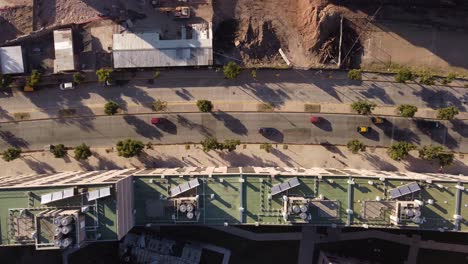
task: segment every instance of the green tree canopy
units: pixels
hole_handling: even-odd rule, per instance
[[[454,155],[453,153],[441,152],[443,153],[439,153],[438,157],[440,166],[444,167],[447,166],[451,165],[454,161]]]
[[[418,110],[419,109],[415,106],[407,104],[401,104],[403,105],[399,105],[397,109],[399,115],[403,117],[409,117],[407,118],[413,117]]]
[[[105,114],[109,115],[113,115],[117,113],[120,108],[120,107],[117,103],[113,101],[110,101],[105,104],[104,109]]]
[[[266,151],[268,153],[270,153],[273,148],[271,144],[269,143],[264,143],[260,144],[260,149],[262,149]]]
[[[360,80],[358,81],[362,80],[362,70],[358,69],[353,69],[349,71],[348,72],[348,78],[351,80]]]
[[[225,77],[229,79],[234,79],[236,78],[240,75],[241,71],[241,67],[236,63],[232,61],[230,61],[227,65],[223,67],[223,72]]]
[[[52,145],[50,149],[50,151],[54,156],[56,158],[62,158],[67,154],[67,150],[65,146],[63,144],[59,144],[57,145]]]
[[[107,81],[111,81],[112,80],[112,76],[111,75],[113,71],[112,69],[106,68],[101,68],[96,71],[97,78],[98,76],[98,81],[101,83],[103,83]]]
[[[92,153],[89,146],[88,146],[84,143],[82,143],[82,144],[75,147],[74,152],[74,158],[79,161],[88,159],[92,154]]]
[[[73,82],[77,84],[78,84],[82,83],[85,79],[85,76],[82,74],[78,72],[76,73],[74,73],[73,76]]]
[[[241,144],[240,140],[236,139],[238,140],[230,139],[226,139],[221,145],[221,150],[228,150],[230,152],[236,150],[236,147]]]
[[[3,160],[8,162],[16,159],[19,158],[22,152],[21,149],[12,147],[9,148],[3,152],[2,153],[2,158]]]
[[[198,108],[201,112],[211,112],[213,107],[213,105],[211,101],[202,99],[203,100],[198,100],[196,104]]]
[[[451,106],[449,107],[439,109],[437,114],[437,118],[446,120],[450,120],[454,119],[455,116],[459,114],[459,110],[457,107]]]
[[[359,114],[364,115],[370,115],[376,106],[376,104],[372,102],[364,101],[356,101],[358,102],[354,102],[351,106],[352,110],[353,110]]]
[[[42,77],[42,74],[37,70],[32,70],[32,71],[31,75],[27,78],[26,85],[30,87],[36,87],[36,86],[40,81]]]
[[[347,144],[347,148],[354,154],[357,154],[359,151],[364,152],[366,150],[366,146],[360,141],[356,139],[352,139],[354,140],[350,140]]]
[[[410,151],[416,149],[417,147],[413,144],[408,142],[402,141],[395,143],[391,145],[388,151],[389,156],[394,160],[400,160],[406,158]]]
[[[143,150],[145,146],[141,141],[129,139],[127,139],[122,141],[118,141],[117,146],[118,155],[123,157],[128,158],[136,156],[139,156]]]
[[[413,79],[413,73],[407,68],[403,68],[399,70],[395,76],[395,81],[399,82],[400,83],[404,83]]]
[[[207,152],[211,150],[215,150],[219,149],[221,144],[218,142],[217,138],[213,137],[209,137],[200,142],[201,146],[202,145],[204,153],[205,152]]]

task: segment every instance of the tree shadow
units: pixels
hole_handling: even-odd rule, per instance
[[[0,138],[8,144],[14,147],[22,148],[26,148],[29,146],[29,142],[28,142],[22,138],[16,136],[16,135],[9,131],[0,131]]]
[[[231,130],[233,133],[241,135],[246,135],[248,131],[246,127],[243,125],[241,121],[228,113],[221,111],[217,111],[212,114],[216,119],[223,122],[225,127]]]
[[[23,158],[22,159],[30,169],[39,174],[55,173],[56,171],[53,167],[48,164],[48,163],[40,161],[31,156],[26,156]]]
[[[371,87],[366,90],[360,93],[368,98],[374,98],[380,100],[382,103],[387,104],[394,104],[394,102],[386,92],[385,89],[381,88],[374,84],[371,84]]]
[[[387,121],[382,128],[382,129],[385,135],[390,138],[397,141],[405,141],[413,143],[418,144],[421,142],[420,137],[409,128],[405,127],[406,128],[401,128],[394,125],[391,122]]]
[[[459,142],[448,133],[448,128],[442,123],[438,121],[427,120],[421,119],[412,119],[415,123],[417,128],[424,134],[431,138],[435,142],[439,144],[444,145],[451,149],[458,147]]]
[[[244,83],[240,85],[242,89],[243,89],[251,93],[261,101],[264,102],[268,102],[273,104],[276,106],[280,106],[284,104],[286,100],[291,99],[289,95],[283,91],[279,89],[273,89],[264,84],[256,83]]]
[[[462,102],[463,100],[454,95],[453,93],[447,90],[442,90],[438,88],[433,87],[429,88],[427,87],[421,86],[421,90],[413,92],[413,94],[419,97],[428,104],[427,105],[433,108],[442,108],[452,106],[456,106],[461,111],[465,111],[467,110],[465,106]]]
[[[380,156],[372,154],[367,153],[363,153],[363,156],[367,159],[365,160],[370,161],[370,164],[375,168],[380,170],[391,171],[397,171],[398,169],[397,167],[381,158]]]
[[[248,156],[242,153],[232,152],[222,152],[218,154],[223,160],[227,161],[230,165],[231,166],[235,167],[246,166],[257,166],[272,167],[276,167],[279,165],[275,163],[270,161],[266,161],[263,159],[259,157],[255,156]]]
[[[337,154],[344,158],[346,158],[346,157],[340,149],[334,145],[328,142],[324,142],[324,143],[319,144],[326,149],[326,150],[331,152],[335,154]]]
[[[125,115],[123,118],[128,124],[133,126],[136,133],[146,138],[153,139],[157,139],[161,138],[162,134],[162,133],[158,131],[155,127],[141,119],[135,116],[131,115]]]
[[[190,129],[195,130],[204,135],[205,136],[211,136],[212,134],[205,126],[198,124],[195,123],[191,121],[185,117],[179,114],[176,115],[177,120],[177,124],[178,123],[183,126]]]
[[[96,170],[97,169],[101,169],[105,170],[114,169],[119,169],[122,167],[118,165],[113,161],[103,156],[102,156],[98,153],[94,152],[93,155],[97,160]]]
[[[451,126],[452,124],[452,129],[457,133],[464,138],[468,138],[468,126],[467,121],[456,119],[452,120],[450,120]]]
[[[290,157],[279,150],[275,148],[274,148],[271,150],[271,154],[275,156],[281,160],[286,166],[291,167],[300,167],[301,165],[296,162],[290,158]]]
[[[188,91],[186,89],[182,88],[180,91],[178,90],[175,92],[176,94],[177,95],[183,99],[187,101],[192,100],[190,99],[194,98],[192,94]]]
[[[10,115],[7,111],[0,107],[0,119],[4,119],[10,121],[15,121],[15,119],[11,116]]]

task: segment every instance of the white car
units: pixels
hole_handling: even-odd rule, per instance
[[[73,83],[71,82],[67,82],[69,83],[61,83],[60,85],[60,89],[63,90],[73,90],[75,87]]]

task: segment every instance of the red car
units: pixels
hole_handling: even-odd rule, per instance
[[[154,125],[162,123],[165,121],[165,118],[151,118],[151,124],[155,124]]]
[[[311,123],[315,124],[320,122],[321,118],[322,117],[315,116],[311,116],[309,120],[310,120]]]

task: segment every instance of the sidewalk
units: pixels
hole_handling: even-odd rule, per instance
[[[283,144],[273,144],[272,152],[268,153],[261,149],[258,144],[240,145],[232,152],[211,151],[207,153],[203,152],[200,145],[189,144],[190,149],[186,149],[186,145],[153,145],[153,150],[146,149],[140,157],[127,159],[118,156],[115,150],[92,148],[93,156],[84,162],[77,162],[73,157],[73,150],[69,150],[66,158],[54,158],[50,152],[37,152],[23,153],[21,158],[10,162],[0,161],[2,169],[2,175],[48,173],[64,171],[113,169],[126,168],[165,167],[179,167],[190,166],[197,167],[218,166],[239,167],[237,166],[306,167],[349,168],[392,171],[408,171],[433,173],[438,171],[439,167],[437,162],[432,163],[418,159],[416,150],[404,161],[399,162],[389,159],[385,148],[368,148],[366,152],[359,154],[351,154],[346,147],[336,146],[306,145],[288,145],[286,150]],[[468,170],[468,157],[461,157],[456,154],[454,164],[444,169],[445,173],[456,175],[462,173],[466,174]]]

